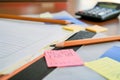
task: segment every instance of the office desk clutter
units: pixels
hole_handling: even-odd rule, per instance
[[[61,25],[55,24],[45,24],[37,22],[32,21],[34,22],[27,20],[29,21],[20,20],[17,18],[17,21],[15,18],[17,17],[12,16],[14,18],[15,19],[9,19],[11,16],[12,15],[5,16],[7,15],[2,15],[0,21],[1,27],[0,32],[1,38],[0,43],[1,47],[0,49],[1,53],[0,58],[1,56],[0,63],[0,74],[7,74],[11,73],[15,70],[19,68],[28,62],[32,61],[34,59],[39,56],[43,54],[43,51],[47,48],[45,47],[55,42],[63,41],[70,37],[70,36],[74,34],[74,32],[67,31],[62,29]],[[22,17],[20,16],[19,16],[20,18]],[[9,18],[7,18],[8,16]],[[30,16],[29,18],[31,18]],[[52,49],[51,47],[50,49]]]
[[[91,79],[100,80],[108,80],[106,79],[114,80],[118,80],[120,79],[116,77],[119,76],[120,70],[120,63],[117,61],[109,57],[109,55],[112,55],[110,54],[109,54],[104,57],[100,57],[105,54],[104,53],[112,47],[115,46],[120,46],[120,42],[118,41],[114,41],[112,42],[101,43],[99,44],[85,45],[81,46],[76,52],[81,58],[83,60],[84,64],[82,66],[66,67],[58,68],[56,69],[45,77],[43,80],[59,80],[63,79],[72,80],[76,79],[79,80],[79,79],[84,80],[93,80]],[[108,36],[101,34],[103,33],[97,33],[93,38],[107,37]],[[119,53],[117,48],[117,51],[115,49],[115,51],[114,50],[112,52],[116,57]],[[110,70],[109,71],[110,66],[115,66],[111,68],[114,68]],[[73,76],[70,76],[70,73],[75,73],[71,75]],[[113,53],[116,53],[114,52],[116,51],[117,53],[117,55]],[[105,58],[108,56],[109,58]],[[120,58],[119,55],[118,57]],[[112,72],[113,69],[113,74]],[[93,61],[93,65],[92,63]]]
[[[119,36],[114,36],[112,37],[103,35],[101,32],[106,31],[107,31],[107,28],[104,28],[100,26],[93,25],[92,29],[91,27],[90,27],[85,23],[76,19],[68,13],[65,11],[60,11],[62,12],[54,13],[50,14],[52,13],[39,14],[39,17],[44,18],[46,21],[46,18],[52,20],[56,19],[65,22],[69,22],[74,24],[62,24],[60,23],[56,24],[45,23],[45,24],[37,22],[28,21],[14,20],[8,19],[4,19],[4,17],[3,16],[0,20],[1,27],[0,25],[0,34],[2,38],[0,40],[0,49],[1,53],[0,58],[0,74],[8,75],[13,73],[14,71],[19,69],[24,66],[24,65],[33,61],[37,58],[41,56],[43,57],[24,69],[22,72],[20,71],[16,74],[10,77],[10,80],[18,79],[21,78],[21,80],[39,80],[37,79],[44,80],[64,80],[62,79],[71,80],[94,80],[92,79],[99,80],[104,80],[108,79],[113,80],[120,80],[118,79],[120,78],[116,79],[117,74],[119,78],[120,69],[120,63],[114,60],[110,57],[108,55],[115,55],[118,56],[119,52],[118,54],[114,54],[114,51],[117,52],[115,48],[113,51],[113,54],[110,53],[106,55],[105,51],[109,50],[111,47],[120,45],[120,42],[117,40],[120,40]],[[50,47],[50,45],[65,41],[66,42],[70,40],[79,40],[83,40],[84,44],[79,45],[77,46],[65,48],[59,48],[59,49],[54,45],[54,47]],[[101,65],[106,62],[111,64],[105,64],[105,68],[112,65],[114,69],[112,70],[114,71],[112,74],[111,70],[107,72],[108,71],[102,73],[100,72],[96,73],[94,68],[96,68],[97,64],[100,66],[100,68],[104,66]],[[36,63],[40,65],[44,65],[41,67],[36,66],[36,69],[37,69],[44,72],[41,72],[40,76],[38,76],[38,73],[36,72],[37,76],[34,76],[35,74],[31,73],[33,74],[34,78],[32,76],[26,75],[26,71],[28,74],[32,71],[37,71],[37,70],[29,70],[35,67]],[[89,40],[92,42],[99,40],[104,43],[88,45],[83,45],[88,42],[89,44]],[[29,77],[26,78],[20,76],[24,75],[24,74]],[[86,37],[90,39],[87,41]],[[95,66],[94,65],[94,61],[96,61]],[[93,63],[93,64],[91,68],[91,63]],[[103,58],[105,57],[109,57],[110,58]],[[111,73],[110,75],[106,73]],[[43,63],[39,64],[39,62]],[[102,64],[98,64],[99,62]],[[0,80],[2,80],[1,78],[0,76]],[[9,17],[8,15],[6,18]],[[5,80],[6,78],[2,79]],[[104,38],[100,38],[103,37],[104,36]],[[96,36],[97,40],[95,38]],[[120,57],[117,57],[119,59]],[[49,70],[49,72],[46,71]],[[69,74],[72,73],[72,75]]]

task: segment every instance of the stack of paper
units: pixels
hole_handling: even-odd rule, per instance
[[[0,43],[0,74],[7,74],[22,66],[24,64],[25,64],[30,61],[34,59],[44,53],[40,51],[47,46],[52,44],[54,42],[58,42],[62,40],[64,40],[63,41],[69,37],[73,34],[75,34],[72,32],[63,30],[61,26],[61,25],[42,24],[38,22],[27,21],[15,20],[4,19],[0,19],[0,25],[1,23],[0,30],[0,38],[1,36]]]

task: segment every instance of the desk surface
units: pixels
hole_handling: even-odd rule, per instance
[[[73,0],[68,0],[68,2],[19,2],[21,3],[17,2],[9,2],[5,3],[5,2],[0,3],[0,13],[10,14],[14,14],[18,15],[23,14],[38,14],[40,13],[49,11],[50,12],[56,12],[64,10],[67,10],[70,14],[74,16],[74,15],[76,8],[75,4]],[[107,32],[104,32],[104,34],[111,35],[119,35],[120,33],[120,22],[118,18],[117,18],[103,22],[96,22],[88,21],[83,19],[79,19],[86,23],[90,25],[96,25],[94,24],[100,25],[109,29],[108,30]],[[74,5],[71,5],[72,4]]]
[[[0,13],[11,14],[18,14],[16,15],[25,14],[38,14],[40,13],[49,11],[50,12],[58,12],[64,10],[68,11],[71,15],[75,16],[74,14],[76,10],[77,6],[75,2],[76,1],[70,0],[66,1],[68,2],[4,2],[0,3]],[[94,25],[95,24],[100,25],[109,29],[106,33],[105,31],[105,34],[110,35],[116,35],[120,34],[120,29],[119,31],[120,27],[120,20],[117,18],[107,21],[103,22],[95,22],[89,21],[82,19],[80,19],[90,25]]]

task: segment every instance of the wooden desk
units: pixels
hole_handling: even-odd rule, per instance
[[[22,14],[40,14],[40,13],[49,11],[50,12],[58,12],[64,10],[68,11],[70,14],[74,16],[74,15],[76,8],[75,4],[73,0],[68,0],[68,2],[23,2],[17,3],[19,2],[14,2],[10,3],[12,2],[6,2],[8,3],[4,2],[0,3],[0,13],[11,14],[21,15]],[[83,19],[79,19],[82,21],[90,25],[97,25],[95,24],[108,28],[108,31],[106,32],[104,32],[104,34],[111,35],[119,35],[120,33],[120,23],[119,19],[116,18],[108,21],[102,22],[96,22],[88,21]],[[72,4],[74,5],[71,5]]]
[[[3,2],[1,3],[0,4],[0,13],[11,14],[21,15],[24,14],[37,14],[48,11],[51,12],[57,12],[62,10],[66,10],[66,2]],[[63,7],[60,6],[61,4],[62,6]]]
[[[66,10],[71,13],[74,14],[74,9],[75,11],[74,7],[75,9],[74,5],[75,7],[75,2],[71,0],[67,0],[69,1],[64,2],[66,1],[62,2],[64,1],[49,2],[1,2],[0,5],[0,13],[11,14],[15,14],[19,15],[24,14],[38,14],[44,12],[49,12],[47,11],[52,12],[57,12],[62,10]]]
[[[58,12],[64,10],[68,11],[70,14],[74,16],[74,14],[76,11],[77,6],[75,1],[71,0],[67,0],[67,2],[1,2],[0,5],[0,13],[11,14],[21,15],[22,13],[22,15],[25,14],[39,14],[45,12],[49,12],[47,11],[52,12]],[[82,19],[81,20],[86,23],[92,25],[96,25],[94,24],[100,25],[109,29],[106,33],[105,31],[105,34],[110,35],[116,35],[120,34],[120,29],[119,31],[120,27],[120,20],[116,18],[108,21],[102,22],[95,22],[89,21]]]

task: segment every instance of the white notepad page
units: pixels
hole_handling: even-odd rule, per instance
[[[48,45],[50,45],[50,43],[54,43],[53,42],[62,40],[66,38],[67,38],[73,34],[74,33],[63,30],[61,26],[60,25],[50,24],[45,24],[38,22],[26,21],[14,20],[4,19],[0,19],[0,38],[1,36],[0,43],[0,74],[6,74],[11,72],[15,69],[26,63],[35,58],[41,55],[42,53],[39,51],[41,50]],[[10,68],[11,66],[11,70]],[[20,65],[17,65],[18,64]]]

